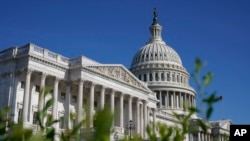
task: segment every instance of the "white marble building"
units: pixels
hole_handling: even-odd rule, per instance
[[[189,86],[189,75],[182,63],[181,59],[174,49],[167,45],[163,40],[161,36],[162,29],[157,20],[157,13],[155,13],[150,30],[151,36],[149,40],[135,55],[129,70],[121,64],[102,64],[84,56],[80,56],[75,58],[68,58],[31,43],[18,47],[11,47],[0,52],[0,107],[9,106],[11,107],[10,115],[12,120],[17,123],[19,119],[23,120],[26,127],[37,128],[34,116],[38,110],[43,108],[45,102],[51,97],[56,99],[53,105],[48,112],[52,115],[53,119],[60,119],[59,123],[54,125],[58,132],[63,131],[66,127],[70,127],[84,119],[88,114],[90,117],[90,127],[93,127],[93,117],[95,110],[104,108],[105,105],[109,106],[113,112],[118,111],[118,115],[114,122],[113,128],[119,137],[122,137],[126,131],[126,127],[131,119],[137,128],[133,132],[140,135],[146,139],[146,124],[150,122],[154,124],[160,122],[169,125],[174,125],[172,111],[181,115],[185,115],[183,108],[184,103],[188,106],[196,107],[196,93],[194,89]],[[232,121],[224,120],[222,121],[213,122],[208,134],[203,134],[202,131],[192,134],[187,135],[186,141],[211,141],[216,138],[222,140],[222,134],[229,134],[229,127]],[[41,87],[48,87],[52,89],[51,94],[44,99],[37,96]],[[77,113],[74,122],[70,121],[70,113]],[[195,121],[198,117],[193,115],[192,125],[195,126]],[[113,138],[113,134],[111,134],[111,141]],[[87,104],[89,109],[85,109]]]

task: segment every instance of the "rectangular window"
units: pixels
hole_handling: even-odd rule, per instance
[[[64,127],[64,117],[62,117],[64,116],[60,117],[59,124],[60,129],[63,129]]]
[[[155,77],[156,81],[159,81],[158,73],[155,73]]]
[[[144,82],[148,81],[147,80],[146,74],[144,74]]]
[[[167,81],[170,81],[170,75],[171,74],[167,73]]]
[[[35,87],[35,91],[38,92],[40,91],[40,86],[36,85]]]
[[[38,114],[39,113],[35,112],[33,114],[33,122],[34,126],[36,124],[38,124],[37,118]]]
[[[161,73],[161,80],[164,81],[165,80],[164,75],[164,73]]]
[[[149,76],[149,78],[150,76],[149,81],[152,81],[152,74],[150,72]]]
[[[65,100],[66,93],[62,92],[61,93],[61,98],[59,99],[64,100]]]
[[[76,103],[77,101],[77,96],[74,96],[73,94],[72,98],[72,102]]]
[[[19,109],[18,114],[18,123],[21,122],[22,116],[22,109]]]
[[[21,87],[23,90],[25,86],[25,82],[23,81],[21,81]]]

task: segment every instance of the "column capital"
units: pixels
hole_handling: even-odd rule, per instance
[[[26,68],[25,71],[27,74],[31,74],[34,70],[35,69],[30,68]]]
[[[55,76],[55,82],[58,82],[62,79],[60,77]]]
[[[84,79],[78,79],[77,82],[78,80],[79,84],[84,84]]]
[[[41,73],[41,78],[44,79],[46,78],[48,74],[44,72]]]
[[[91,81],[90,87],[93,88],[95,87],[96,83],[92,82]]]

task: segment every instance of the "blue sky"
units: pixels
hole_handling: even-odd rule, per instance
[[[17,1],[2,0],[0,3],[0,50],[13,46],[20,46],[30,42],[68,57],[76,57],[82,55],[86,56],[102,63],[121,64],[129,68],[133,55],[149,40],[149,27],[152,22],[153,12],[153,8],[157,6],[159,17],[159,22],[163,27],[162,35],[167,44],[176,50],[181,57],[183,64],[190,73],[194,70],[194,60],[198,56],[208,64],[204,71],[212,71],[215,77],[212,84],[207,90],[210,92],[217,91],[218,95],[223,95],[223,101],[215,105],[216,109],[211,120],[229,118],[236,124],[250,124],[250,82],[249,84],[250,76],[250,44],[249,40],[250,36],[250,4],[247,0],[234,1],[236,0],[211,0],[207,1],[195,0],[190,1],[184,0],[131,0],[121,1],[117,0],[81,1],[45,1]]]

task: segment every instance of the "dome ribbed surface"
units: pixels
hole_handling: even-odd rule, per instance
[[[182,66],[182,62],[179,56],[174,49],[164,43],[163,43],[152,42],[147,44],[138,51],[134,57],[132,62],[131,67],[135,67],[142,64],[149,63],[155,63],[160,62],[158,63],[178,64]]]

